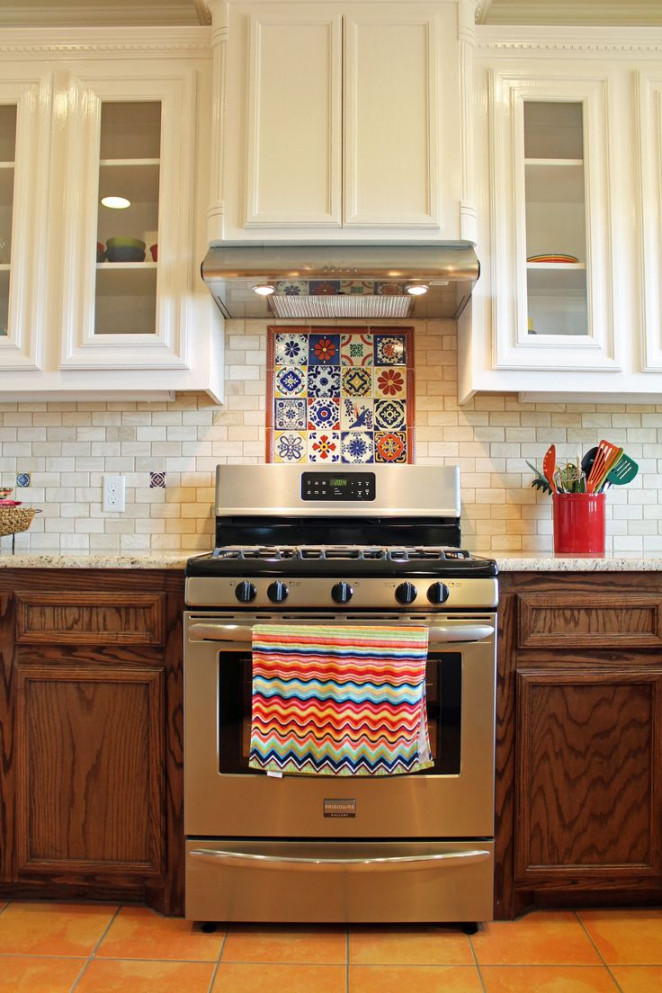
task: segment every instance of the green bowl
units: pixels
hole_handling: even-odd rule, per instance
[[[142,240],[129,237],[114,237],[108,239],[106,242],[106,247],[110,249],[115,248],[135,248],[144,251],[146,248],[146,243]]]

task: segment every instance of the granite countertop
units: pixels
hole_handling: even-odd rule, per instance
[[[485,552],[475,549],[474,554],[496,559],[500,572],[535,571],[558,572],[619,572],[662,571],[662,551],[647,553],[607,553],[602,557],[557,557],[550,553],[525,553]],[[187,559],[202,552],[154,553],[147,552],[135,553],[20,553],[0,552],[0,567],[13,568],[127,569],[184,569]]]

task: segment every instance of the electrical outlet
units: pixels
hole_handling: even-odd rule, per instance
[[[102,508],[104,512],[121,512],[125,511],[125,477],[121,475],[103,475],[103,503]]]

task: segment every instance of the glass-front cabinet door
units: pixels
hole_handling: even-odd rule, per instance
[[[39,79],[26,72],[24,80],[6,81],[0,79],[0,370],[38,370],[43,362],[42,334],[47,286],[47,218],[49,187],[48,174],[50,155],[50,120],[52,96],[52,82],[49,76]]]
[[[609,192],[608,101],[607,77],[577,75],[573,77],[505,75],[494,69],[490,75],[491,154],[494,167],[494,213],[493,262],[495,309],[495,367],[501,369],[618,371],[620,365],[615,332],[615,292],[612,256],[612,210]]]
[[[186,298],[190,271],[187,248],[192,242],[191,190],[194,180],[192,157],[195,144],[194,81],[191,74],[163,78],[106,78],[77,76],[69,89],[69,125],[65,161],[64,261],[63,327],[61,368],[185,368],[182,314],[171,302]]]

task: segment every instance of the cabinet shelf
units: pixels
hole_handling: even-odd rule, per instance
[[[525,164],[526,199],[529,204],[534,203],[555,204],[560,203],[579,204],[583,206],[585,198],[584,185],[584,160],[556,159],[528,159]]]

